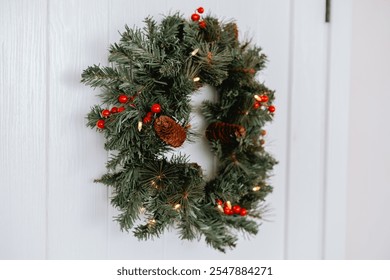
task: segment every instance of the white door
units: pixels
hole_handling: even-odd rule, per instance
[[[330,24],[325,22],[325,0],[299,0],[195,1],[68,0],[9,1],[2,1],[0,12],[0,44],[1,48],[0,97],[1,130],[0,197],[0,258],[101,259],[270,259],[297,258],[311,259],[344,257],[344,184],[345,158],[337,152],[343,149],[346,124],[342,108],[347,103],[345,66],[349,64],[345,54],[348,49],[348,32],[350,0],[333,4]],[[185,242],[178,239],[173,231],[154,241],[138,241],[130,234],[121,232],[113,219],[117,212],[109,204],[110,191],[92,181],[103,173],[108,154],[103,150],[103,140],[100,135],[86,128],[84,118],[90,107],[98,102],[94,91],[79,83],[81,71],[90,65],[97,63],[106,64],[109,44],[118,40],[124,25],[141,26],[143,18],[150,15],[160,20],[162,14],[178,11],[189,16],[200,3],[207,12],[222,18],[236,20],[242,37],[252,37],[254,43],[262,47],[269,58],[268,66],[259,78],[276,91],[276,119],[268,128],[266,148],[273,153],[279,162],[275,169],[272,181],[275,190],[268,198],[270,213],[256,237],[241,237],[236,249],[224,255],[209,248],[202,242]],[[184,150],[203,166],[207,166],[213,160],[204,155],[197,158],[191,147]]]

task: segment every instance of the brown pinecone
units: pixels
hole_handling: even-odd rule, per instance
[[[226,144],[227,145],[232,144],[236,144],[237,143],[239,138],[244,137],[246,133],[246,129],[242,126],[237,124],[232,124],[221,122],[214,122],[209,125],[206,130],[206,136],[209,141],[216,140],[220,140],[222,144]]]
[[[226,24],[226,25],[224,29],[229,35],[233,37],[233,35],[235,40],[238,44],[238,38],[239,34],[237,24],[235,23],[230,23]]]
[[[175,147],[180,147],[184,142],[186,138],[186,130],[174,120],[168,116],[163,115],[155,119],[154,126],[154,128],[156,133],[162,141],[171,146],[177,148]]]

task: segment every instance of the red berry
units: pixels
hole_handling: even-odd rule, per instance
[[[201,29],[205,29],[206,27],[207,26],[205,21],[201,21],[200,23],[199,21],[199,26]]]
[[[153,119],[147,116],[143,118],[143,123],[146,124],[150,123],[152,120]]]
[[[246,216],[247,214],[247,209],[243,208],[242,207],[239,214],[242,216]]]
[[[275,106],[271,105],[268,107],[268,111],[272,113],[275,112],[276,109]]]
[[[127,103],[129,99],[126,95],[121,95],[118,97],[118,101],[121,103]]]
[[[204,8],[203,7],[199,7],[197,10],[198,13],[202,14],[204,12]]]
[[[106,109],[102,111],[101,115],[104,117],[108,117],[110,115],[110,111]]]
[[[262,102],[268,102],[269,99],[267,95],[262,95],[261,97],[260,95],[261,101]]]
[[[201,16],[195,13],[194,14],[193,13],[191,17],[192,21],[199,21],[200,17]]]
[[[111,109],[111,113],[117,113],[118,112],[118,108],[116,107],[112,107]]]
[[[122,106],[118,108],[117,112],[120,113],[118,112],[123,112],[125,109],[126,108]]]
[[[160,104],[156,104],[158,103],[154,104],[151,106],[151,112],[155,113],[159,113],[161,112],[161,108]]]
[[[148,112],[146,115],[147,117],[152,118],[153,116],[153,112]]]
[[[219,205],[222,205],[223,203],[224,202],[220,199],[216,199],[216,203]]]
[[[96,124],[97,127],[101,129],[103,129],[105,126],[105,121],[103,120],[98,120]]]
[[[233,215],[233,210],[227,207],[224,207],[224,213],[227,215]]]
[[[258,109],[261,105],[259,102],[255,102],[253,105],[254,110],[255,109]]]
[[[236,214],[240,214],[241,208],[239,205],[234,205],[232,208],[232,209],[235,215]]]

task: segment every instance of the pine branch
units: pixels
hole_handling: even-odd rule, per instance
[[[107,87],[105,88],[115,87],[122,82],[119,73],[114,69],[110,67],[103,67],[98,65],[94,65],[94,66],[89,67],[82,73],[82,77],[81,82],[94,88],[99,87]]]

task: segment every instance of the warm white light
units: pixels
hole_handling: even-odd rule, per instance
[[[260,102],[261,101],[261,97],[258,95],[254,95],[254,98],[258,101]]]
[[[221,205],[217,205],[218,210],[223,213],[224,213],[223,207]]]
[[[230,201],[226,201],[226,204],[229,209],[233,208],[232,207],[231,202]]]
[[[254,188],[253,186],[253,191],[258,191],[262,188],[259,186],[255,186]]]
[[[142,125],[143,127],[142,121],[139,121],[138,124],[138,131],[141,131],[142,129]]]
[[[191,52],[191,56],[193,56],[197,54],[199,50],[199,48],[195,49],[195,50]]]
[[[179,210],[181,206],[179,203],[175,205],[174,208],[175,210]]]
[[[196,77],[192,80],[195,82],[196,82],[200,81],[200,77]]]

